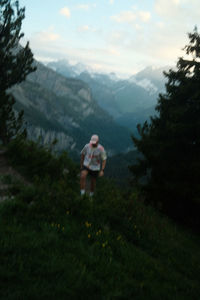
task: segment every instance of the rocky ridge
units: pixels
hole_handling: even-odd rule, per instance
[[[96,133],[103,136],[103,142],[110,154],[117,152],[126,151],[132,144],[129,131],[115,123],[111,116],[101,108],[93,98],[91,91],[87,84],[80,80],[71,78],[67,78],[46,67],[40,63],[36,61],[37,71],[29,75],[26,81],[12,88],[12,92],[17,100],[16,107],[17,111],[23,109],[25,113],[25,119],[27,123],[28,134],[29,138],[36,140],[40,139],[44,143],[52,143],[56,138],[57,142],[55,149],[59,151],[64,149],[66,150],[79,152],[83,146],[89,139],[92,134]],[[118,136],[114,136],[112,132],[118,132]]]

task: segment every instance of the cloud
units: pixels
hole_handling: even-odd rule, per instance
[[[156,0],[154,8],[155,12],[160,20],[156,24],[157,28],[153,28],[152,41],[156,46],[155,49],[156,55],[161,58],[170,60],[174,59],[174,62],[180,56],[184,55],[184,51],[180,50],[188,43],[187,33],[192,31],[196,23],[198,26],[200,22],[200,4],[199,0],[167,0],[169,1],[161,0]],[[151,45],[151,49],[154,44]]]
[[[168,1],[162,0],[155,0],[154,8],[156,13],[162,18],[169,19],[170,17],[171,22],[177,23],[178,22],[183,22],[183,24],[189,22],[195,24],[196,22],[199,23],[200,13],[200,7],[199,0],[166,0]]]
[[[81,32],[86,32],[90,30],[89,26],[88,25],[85,25],[78,27],[78,31]]]
[[[78,4],[76,7],[76,9],[84,10],[85,11],[89,11],[91,9],[96,7],[96,4],[94,3],[92,4]]]
[[[119,50],[122,56],[126,53],[132,53],[132,56],[136,58],[135,63],[143,61],[155,64],[159,63],[160,64],[172,65],[176,64],[178,57],[182,56],[186,53],[182,49],[188,42],[187,33],[192,31],[195,25],[196,24],[200,29],[200,4],[199,0],[155,0],[152,12],[138,9],[133,6],[131,10],[123,11],[116,15],[111,16],[111,20],[119,23],[118,28],[119,30],[115,32],[110,32],[110,36],[108,38],[108,44],[114,47],[116,46]],[[137,29],[131,32],[130,26],[123,26],[124,31],[120,30],[120,24],[131,25],[131,28]],[[149,23],[151,26],[144,26],[144,23]]]
[[[45,31],[38,32],[33,36],[34,40],[37,40],[42,43],[52,42],[56,41],[60,39],[60,35],[55,33],[51,28],[49,30]]]
[[[175,17],[175,16],[182,15],[181,3],[180,0],[156,0],[154,8],[156,13],[161,17],[167,18],[170,17],[171,19]]]
[[[149,21],[151,17],[151,13],[147,11],[139,11],[138,13],[140,19],[142,20],[140,21],[147,22]]]
[[[119,23],[126,23],[133,24],[137,21],[140,21],[145,23],[149,21],[151,17],[151,13],[148,11],[139,11],[133,10],[135,11],[130,10],[128,11],[121,11],[119,15],[111,16],[111,19],[116,22]],[[138,24],[137,25],[138,27]]]
[[[68,7],[64,7],[60,10],[60,14],[68,18],[70,18],[71,14],[70,9]]]
[[[59,56],[59,58],[64,58],[68,60],[72,60],[75,62],[81,62],[99,71],[104,72],[118,72],[127,73],[128,67],[124,63],[120,61],[117,54],[114,49],[102,48],[89,48],[85,47],[79,48],[75,48],[69,45],[67,46],[63,44],[62,47],[56,43],[54,43],[51,48],[44,44],[34,44],[31,42],[34,53],[34,56],[42,61],[48,61],[57,60]],[[116,58],[120,65],[120,67],[116,62]],[[121,72],[121,68],[125,70]],[[115,56],[114,54],[115,51]]]
[[[110,17],[111,29],[107,25],[106,30],[100,25],[100,29],[92,27],[94,23],[90,23],[87,12],[95,5],[90,6],[89,1],[85,0],[85,4],[77,4],[83,2],[79,0],[71,7],[69,8],[78,14],[78,9],[83,15],[87,15],[77,27],[76,37],[63,34],[63,38],[52,28],[40,32],[34,35],[34,45],[33,42],[33,36],[30,42],[39,57],[45,56],[49,59],[64,57],[84,62],[90,65],[94,65],[96,69],[108,69],[112,71],[124,70],[126,72],[134,72],[133,70],[142,68],[147,65],[175,65],[177,58],[185,54],[181,49],[188,43],[187,32],[191,32],[196,24],[200,27],[200,4],[199,0],[154,0],[153,9],[150,13],[147,8],[139,9],[139,4],[137,7],[130,6],[130,9],[125,8],[121,12],[113,13]],[[62,9],[62,14],[69,18],[71,14],[69,9],[66,7]],[[107,0],[107,5],[117,3],[116,1],[111,0]],[[80,49],[77,46],[77,41],[81,41]],[[72,39],[66,41],[65,38]]]
[[[119,23],[131,23],[136,20],[136,16],[137,17],[135,13],[131,11],[122,11],[119,15],[111,16],[111,19]]]
[[[111,47],[108,49],[108,52],[112,55],[116,56],[120,56],[120,52],[117,48]]]
[[[85,11],[89,10],[90,7],[89,4],[80,4],[75,7],[78,9],[85,10]]]
[[[92,26],[86,25],[82,25],[84,26],[81,26],[77,28],[78,32],[96,32],[96,29],[91,27]]]

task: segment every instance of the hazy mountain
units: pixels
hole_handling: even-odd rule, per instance
[[[72,77],[72,78],[76,76],[77,76],[77,74],[76,72],[68,62],[69,61],[62,59],[64,60],[60,60],[55,62],[50,62],[47,64],[47,68],[48,67],[52,69],[58,73],[66,77]]]
[[[155,95],[151,95],[147,90],[133,82],[127,81],[121,81],[123,82],[119,82],[115,91],[115,100],[120,110],[121,114],[128,113],[133,113],[139,111],[137,110],[145,109],[151,107],[156,104],[156,99]]]
[[[117,85],[118,81],[117,82],[112,80],[108,75],[100,74],[91,74],[88,72],[83,72],[76,78],[78,78],[87,83],[91,89],[92,95],[99,105],[101,107],[114,117],[114,118],[120,116],[121,114],[120,110],[117,103],[116,102],[114,90],[115,90],[115,85]]]
[[[96,100],[101,107],[106,110],[117,120],[122,117],[127,113],[135,113],[144,109],[151,108],[156,105],[156,99],[155,95],[151,95],[148,90],[145,89],[136,83],[132,81],[126,80],[113,80],[109,75],[99,74],[89,74],[88,72],[84,72],[77,77],[87,83],[90,87],[93,95]]]
[[[155,113],[155,106],[157,102],[158,90],[156,88],[156,92],[152,93],[147,89],[141,86],[132,80],[112,80],[109,75],[93,74],[89,74],[88,72],[80,73],[79,78],[85,82],[90,86],[93,95],[96,100],[100,106],[111,114],[116,122],[121,125],[129,128],[132,132],[136,133],[136,126],[138,123],[142,123]]]
[[[16,109],[24,109],[30,137],[35,139],[40,136],[41,140],[45,143],[51,143],[55,138],[58,140],[57,149],[63,149],[80,151],[84,144],[89,141],[90,136],[94,133],[100,134],[102,143],[110,154],[126,151],[133,146],[130,136],[130,131],[118,125],[109,114],[102,109],[93,99],[90,89],[87,84],[80,80],[67,78],[37,62],[37,71],[29,75],[25,82],[14,87],[12,91],[17,100]]]
[[[155,68],[150,66],[132,76],[126,80],[119,79],[114,73],[108,74],[103,74],[95,73],[85,67],[85,71],[81,73],[74,72],[72,77],[80,79],[88,84],[91,90],[93,98],[96,100],[99,106],[111,114],[115,120],[117,122],[121,125],[128,127],[132,131],[136,132],[136,125],[143,122],[155,113],[155,107],[159,93],[164,91],[165,85],[165,78],[162,71],[170,69],[169,67],[161,68]],[[67,65],[61,62],[54,62],[53,66],[56,71],[66,76],[66,71],[68,68],[68,75],[69,73],[69,69],[72,70],[74,66],[67,64]],[[58,66],[62,65],[63,69]],[[51,68],[52,65],[48,64]]]
[[[87,71],[91,73],[92,73],[92,69],[89,67],[81,63],[78,63],[74,65],[70,64],[66,59],[63,59],[61,60],[50,62],[46,66],[54,70],[58,73],[65,76],[66,77],[74,78],[80,75],[80,73]]]
[[[171,68],[168,66],[157,68],[150,66],[144,69],[136,74],[136,75],[131,76],[129,80],[134,82],[139,85],[143,87],[147,90],[152,94],[156,94],[160,92],[163,92],[165,87],[166,78],[165,78],[163,73],[164,71],[168,71]]]

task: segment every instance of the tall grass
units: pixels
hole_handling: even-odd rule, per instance
[[[25,173],[31,181],[31,186],[20,185],[14,199],[0,204],[0,299],[88,299],[199,299],[200,293],[199,279],[200,275],[200,245],[196,236],[179,228],[166,218],[158,214],[150,207],[145,206],[140,200],[137,193],[127,194],[120,191],[106,179],[99,180],[97,190],[93,201],[85,195],[82,199],[79,195],[76,166],[66,158],[55,157],[40,148],[29,152],[25,160],[22,153],[30,145],[29,144],[10,146],[8,154],[15,165]],[[36,169],[29,170],[32,157],[35,157],[36,166],[43,165],[43,171],[39,174]],[[53,177],[55,165],[60,167],[59,172]],[[36,155],[33,151],[39,151],[40,155]],[[62,173],[67,167],[68,173]],[[17,154],[18,146],[21,154]]]

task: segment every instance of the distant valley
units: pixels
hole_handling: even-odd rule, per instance
[[[145,121],[151,115],[155,113],[155,106],[157,99],[158,93],[164,89],[164,78],[162,74],[163,69],[154,69],[150,67],[126,80],[118,79],[115,74],[100,74],[94,73],[85,66],[80,64],[73,66],[66,61],[51,62],[46,67],[44,64],[34,61],[37,66],[37,71],[29,75],[25,82],[12,88],[12,91],[17,101],[15,108],[19,110],[23,109],[25,113],[25,120],[27,124],[28,134],[31,139],[38,140],[44,144],[50,144],[57,140],[55,147],[58,151],[66,150],[78,154],[93,133],[99,133],[102,144],[106,147],[109,155],[114,155],[118,153],[127,152],[133,149],[133,144],[131,138],[132,133],[136,134],[136,125]]]
[[[12,88],[12,92],[17,100],[16,107],[17,111],[23,109],[25,113],[25,121],[27,122],[28,134],[31,139],[38,139],[45,144],[51,144],[55,139],[58,141],[55,147],[59,151],[64,150],[79,153],[85,143],[89,141],[90,137],[94,132],[100,134],[101,142],[106,146],[109,156],[121,152],[125,152],[133,147],[129,130],[117,124],[109,114],[101,108],[93,98],[90,89],[87,84],[80,80],[71,78],[67,78],[61,75],[40,63],[36,62],[37,67],[37,71],[29,75],[25,82]]]
[[[71,65],[65,60],[48,63],[48,67],[49,67],[66,77],[72,77],[83,81],[88,84],[88,85],[91,90],[93,97],[101,107],[111,115],[117,123],[128,128],[133,132],[136,133],[136,126],[138,123],[142,123],[150,117],[148,116],[155,115],[155,107],[159,93],[164,91],[165,85],[165,79],[162,71],[168,71],[170,67],[157,68],[149,67],[125,80],[119,79],[114,73],[108,74],[101,74],[92,72],[88,67],[81,64]]]

